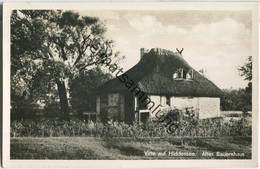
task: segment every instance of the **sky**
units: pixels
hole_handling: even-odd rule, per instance
[[[135,65],[140,59],[140,48],[162,48],[174,51],[178,48],[184,48],[182,55],[187,62],[196,70],[204,69],[209,80],[213,82],[219,87],[223,89],[232,89],[244,88],[247,84],[239,74],[238,67],[244,64],[248,56],[252,55],[251,39],[252,29],[251,11],[176,11],[121,11],[117,10],[111,11],[98,11],[92,10],[90,11],[78,11],[81,16],[92,16],[99,17],[105,24],[107,28],[106,37],[115,41],[115,49],[119,51],[126,58],[119,65],[125,71]]]

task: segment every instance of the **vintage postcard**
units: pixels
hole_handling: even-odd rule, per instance
[[[258,3],[129,3],[112,2],[108,3],[4,3],[3,10],[4,37],[3,74],[4,81],[3,142],[3,167],[78,167],[101,168],[152,168],[195,167],[257,167],[258,109]]]

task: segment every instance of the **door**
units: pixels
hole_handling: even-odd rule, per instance
[[[134,101],[134,95],[130,92],[126,92],[125,95],[125,120],[123,120],[127,123],[132,123],[135,119]]]

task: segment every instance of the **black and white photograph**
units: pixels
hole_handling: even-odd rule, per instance
[[[245,161],[245,167],[256,166],[257,140],[258,95],[257,33],[256,24],[257,3],[236,3],[233,7],[232,3],[206,4],[201,3],[193,8],[184,4],[172,3],[106,3],[102,9],[101,3],[71,4],[61,3],[61,6],[48,4],[25,4],[19,7],[7,3],[4,11],[8,19],[4,20],[5,31],[8,57],[4,58],[4,80],[8,79],[8,85],[4,86],[4,94],[8,95],[4,110],[4,133],[8,139],[7,150],[8,164],[17,161],[25,161],[72,160],[96,160],[122,160],[141,161],[147,168],[151,164],[157,160],[166,160],[173,167],[176,160],[187,167],[187,160],[206,160],[198,166],[211,167],[204,162],[212,160],[216,163],[239,160]]]

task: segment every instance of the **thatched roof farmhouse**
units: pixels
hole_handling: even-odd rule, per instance
[[[219,116],[220,108],[220,97],[222,93],[220,89],[216,85],[194,69],[186,62],[181,54],[177,52],[173,52],[168,50],[155,48],[148,50],[141,48],[141,59],[137,64],[126,72],[107,82],[97,89],[97,114],[102,113],[102,111],[107,111],[108,116],[113,119],[130,122],[136,120],[143,120],[153,116],[155,108],[168,106],[180,108],[191,107],[199,111],[199,118],[210,118]]]

